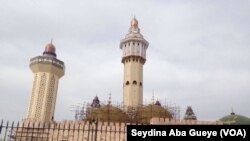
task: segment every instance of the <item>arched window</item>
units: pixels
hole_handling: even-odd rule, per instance
[[[136,85],[137,85],[137,83],[134,79],[133,84]]]
[[[142,86],[142,82],[140,82],[140,86]]]
[[[128,82],[127,80],[126,85],[129,85],[129,81]]]

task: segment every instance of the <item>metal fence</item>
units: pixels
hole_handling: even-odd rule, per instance
[[[24,122],[17,122],[15,125],[15,122],[8,122],[10,121],[5,122],[2,120],[0,124],[0,141],[126,141],[126,125],[121,123],[108,123],[88,122],[80,121],[76,122],[54,123],[49,123],[51,124],[46,123]]]

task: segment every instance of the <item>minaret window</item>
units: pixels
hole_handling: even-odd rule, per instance
[[[133,84],[133,85],[137,85],[137,83],[134,79]]]
[[[142,82],[140,82],[140,86],[142,86]]]
[[[126,85],[129,85],[129,81],[128,82],[127,80]]]

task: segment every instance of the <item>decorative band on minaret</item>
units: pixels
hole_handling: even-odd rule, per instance
[[[54,120],[54,115],[56,102],[57,92],[59,80],[64,74],[65,73],[65,69],[64,62],[61,61],[56,58],[56,52],[55,46],[51,43],[50,43],[46,45],[46,46],[42,56],[38,56],[31,59],[30,62],[30,67],[34,75],[32,91],[29,104],[28,111],[27,120],[33,121],[44,122],[50,122]]]
[[[125,37],[125,38],[121,40],[120,45],[120,49],[122,49],[122,62],[124,65],[124,71],[123,92],[123,102],[125,109],[132,108],[136,109],[137,108],[143,105],[143,66],[146,60],[146,51],[148,47],[149,43],[144,39],[142,34],[140,34],[140,29],[138,26],[138,22],[136,18],[134,17],[131,21],[131,27],[129,28],[129,32]]]

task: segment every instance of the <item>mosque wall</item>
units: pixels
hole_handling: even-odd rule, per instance
[[[220,121],[206,121],[194,120],[190,120],[176,119],[162,118],[154,117],[150,120],[150,124],[153,125],[220,125],[224,124]]]
[[[34,141],[32,140],[41,141],[126,141],[127,128],[127,124],[133,124],[131,123],[105,122],[100,122],[78,121],[66,121],[49,123],[29,122],[28,120],[24,121],[18,126],[20,127],[14,129],[12,136],[15,139],[19,141]],[[150,124],[153,125],[222,125],[222,122],[218,121],[209,121],[187,120],[183,120],[163,118],[158,118],[156,117],[151,119]]]
[[[25,121],[20,124],[19,123],[19,128],[16,128],[13,132],[13,136],[16,140],[21,141],[34,141],[32,140],[39,141],[126,141],[126,123],[100,122],[76,121],[61,121],[63,122],[52,123],[48,124],[48,123],[43,124],[38,122],[33,122]]]

